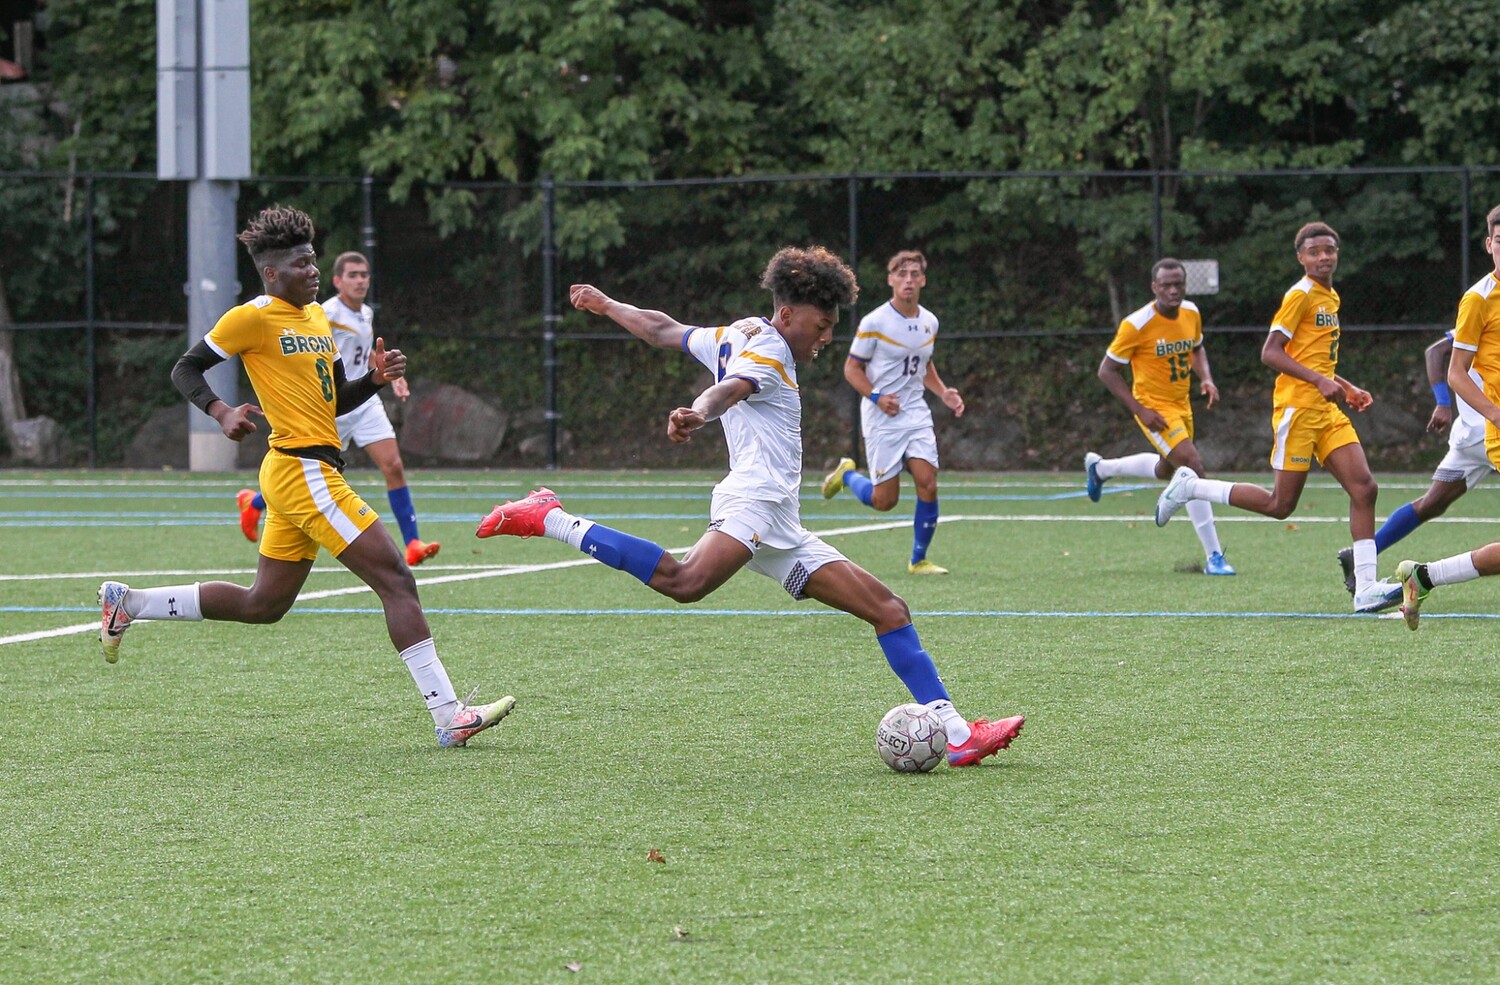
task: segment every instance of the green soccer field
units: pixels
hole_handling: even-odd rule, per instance
[[[1157,490],[1115,480],[1100,505],[1085,500],[1079,474],[944,474],[943,519],[930,556],[953,575],[909,578],[911,486],[892,515],[804,489],[804,523],[900,592],[962,713],[1029,716],[1018,742],[979,768],[898,776],[873,751],[875,723],[906,695],[864,623],[787,597],[773,582],[745,571],[703,603],[682,608],[552,540],[473,539],[474,522],[494,503],[547,481],[570,509],[680,550],[698,539],[715,473],[426,473],[411,478],[424,536],[444,549],[416,572],[440,652],[459,690],[519,697],[514,715],[461,750],[442,750],[370,592],[324,555],[293,612],[277,626],[145,623],[132,628],[114,667],[100,658],[94,592],[104,576],[144,586],[223,578],[248,583],[257,558],[230,508],[246,475],[0,472],[0,982],[1029,982],[1494,982],[1500,975],[1500,769],[1496,765],[1500,578],[1435,590],[1416,634],[1397,618],[1353,617],[1333,556],[1348,540],[1343,493],[1318,474],[1289,523],[1215,509],[1235,578],[1208,578],[1186,516],[1158,531],[1149,515]],[[1484,486],[1380,559],[1383,576],[1403,557],[1439,558],[1495,539],[1500,497]],[[1426,488],[1426,476],[1381,476],[1380,517]],[[378,473],[350,474],[376,509],[387,512]]]

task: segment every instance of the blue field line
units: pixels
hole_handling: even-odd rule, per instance
[[[1371,620],[1370,614],[1293,612],[1287,611],[1259,612],[1212,611],[1206,612],[1138,611],[958,610],[914,611],[913,618],[1138,619],[1144,618],[1211,619],[1270,619]],[[698,607],[661,608],[564,609],[548,608],[487,608],[423,607],[427,615],[528,616],[716,616],[737,617],[760,616],[843,616],[842,612],[829,608],[782,610],[719,609]],[[289,615],[383,615],[383,609],[376,607],[328,607],[309,606],[290,610]],[[98,613],[99,607],[95,606],[0,606],[0,613]],[[1500,619],[1500,613],[1422,613],[1422,619],[1462,619],[1485,620]],[[1385,616],[1386,621],[1394,618],[1394,612]]]
[[[88,500],[152,500],[163,501],[201,499],[221,500],[226,504],[221,514],[237,515],[233,495],[227,492],[157,492],[133,491],[35,491],[15,492],[15,496],[37,499]],[[997,494],[944,491],[941,498],[945,502],[1003,502],[1052,501],[1081,498],[1086,494],[1082,489],[1039,494]],[[596,493],[578,492],[560,494],[570,500],[644,501],[675,500],[706,502],[711,498],[711,491],[706,489],[698,492],[621,493],[612,491]],[[492,493],[450,493],[421,491],[416,494],[418,500],[467,500],[479,503],[492,503],[498,498],[520,494],[507,491]],[[1106,495],[1143,489],[1159,489],[1159,485],[1112,485],[1102,491]],[[800,494],[799,501],[815,503],[825,500],[819,492]],[[0,512],[0,517],[27,515],[62,515],[66,514],[18,513]]]

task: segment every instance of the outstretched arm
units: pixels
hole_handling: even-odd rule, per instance
[[[608,317],[647,343],[661,348],[678,348],[688,328],[661,311],[644,309],[614,300],[591,285],[575,284],[569,288],[569,299],[575,308]]]
[[[698,397],[690,408],[676,408],[669,414],[668,436],[671,441],[678,443],[690,441],[692,432],[721,417],[728,409],[749,396],[754,390],[754,385],[748,380],[738,377],[730,377],[707,388]]]

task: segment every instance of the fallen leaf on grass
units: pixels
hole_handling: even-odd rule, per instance
[[[658,850],[654,848],[648,851],[647,860],[649,862],[661,863],[665,864],[666,860],[663,854]]]
[[[679,938],[684,938],[690,935],[690,931],[686,930],[680,926],[674,926],[673,931],[675,936]]]
[[[564,967],[569,971],[575,973],[581,971],[581,963],[575,961],[567,963]]]
[[[1287,523],[1285,527],[1286,531],[1298,531],[1298,526],[1294,523]]]

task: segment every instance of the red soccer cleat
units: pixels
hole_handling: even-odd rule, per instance
[[[424,542],[418,539],[414,539],[407,543],[405,550],[405,558],[409,567],[414,567],[426,560],[437,555],[440,549],[440,544],[436,542]]]
[[[510,535],[525,538],[543,535],[545,531],[544,520],[547,513],[561,506],[556,494],[543,486],[521,500],[498,505],[481,520],[476,531],[476,537],[484,538],[500,535]]]
[[[258,540],[258,525],[263,511],[252,506],[256,493],[249,488],[240,490],[237,494],[236,501],[240,516],[240,526],[243,534],[252,544]]]
[[[984,759],[1009,746],[1022,729],[1025,721],[1024,716],[1019,715],[992,723],[982,718],[970,723],[972,733],[966,742],[958,746],[950,744],[947,750],[949,767],[960,767],[977,765]]]

